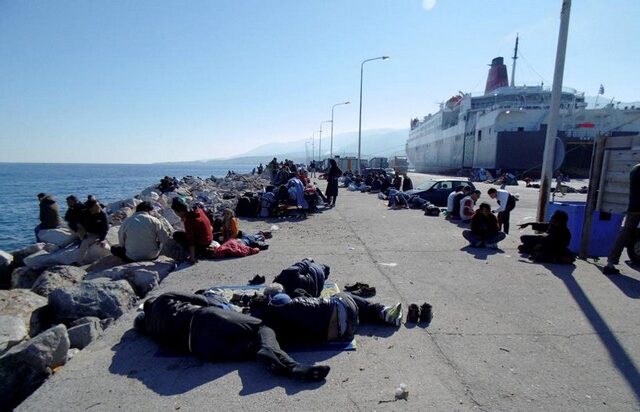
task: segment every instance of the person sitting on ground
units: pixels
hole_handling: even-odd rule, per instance
[[[83,218],[82,225],[86,232],[80,245],[79,251],[78,262],[80,264],[88,263],[85,260],[90,247],[95,244],[99,244],[105,247],[107,246],[106,237],[109,227],[108,218],[105,212],[102,208],[100,204],[95,198],[90,198],[85,204],[87,208]]]
[[[168,235],[160,221],[149,213],[153,210],[153,206],[149,202],[145,201],[137,205],[135,213],[123,221],[118,232],[119,246],[111,246],[111,253],[120,258],[126,262],[130,262],[156,259],[159,255],[163,245],[168,239]]]
[[[475,205],[481,194],[480,190],[475,190],[471,192],[460,201],[460,218],[464,224],[465,223],[469,222],[473,216],[475,212]]]
[[[239,228],[239,223],[237,219],[233,210],[227,207],[223,212],[223,225],[222,227],[223,241],[226,241],[230,239],[234,239],[238,237],[240,231]]]
[[[497,217],[491,213],[491,206],[487,203],[481,203],[478,209],[473,216],[471,220],[471,229],[462,231],[463,237],[468,240],[471,246],[476,247],[485,247],[494,249],[497,248],[497,243],[505,238],[505,234],[499,231]]]
[[[402,191],[405,192],[411,190],[413,190],[413,186],[412,179],[405,173],[403,174]]]
[[[207,256],[209,246],[213,240],[212,226],[209,219],[201,208],[190,209],[187,205],[185,201],[178,197],[175,197],[172,202],[171,208],[181,219],[185,227],[185,231],[176,231],[173,235],[173,239],[189,252],[189,261],[195,263],[198,257]]]
[[[459,210],[455,214],[455,209],[459,209],[459,203],[464,196],[460,197],[456,203],[456,196],[463,193],[463,190],[465,186],[459,185],[448,195],[447,200],[447,213],[446,220],[457,219],[459,218]],[[455,206],[457,202],[458,207]]]
[[[62,221],[59,212],[59,207],[52,195],[47,195],[44,193],[40,193],[37,195],[39,202],[39,214],[40,224],[35,227],[36,240],[38,240],[38,233],[40,230],[51,229],[56,229],[62,225]]]
[[[255,296],[250,303],[250,309],[251,315],[263,320],[264,324],[274,330],[279,340],[288,343],[324,343],[332,341],[348,341],[352,340],[360,322],[400,327],[403,314],[401,302],[391,306],[385,306],[379,303],[373,303],[363,298],[347,292],[340,292],[328,298],[309,297],[299,296],[292,297],[284,292],[282,285],[275,283],[265,288],[265,294]]]
[[[76,196],[71,195],[66,198],[68,208],[65,214],[64,219],[67,223],[69,227],[79,239],[83,239],[85,231],[82,225],[82,221],[84,216],[86,212],[86,207],[83,203],[78,200]]]
[[[144,304],[144,311],[138,315],[134,324],[138,332],[148,335],[163,345],[182,353],[191,353],[209,361],[232,361],[256,359],[274,373],[302,380],[319,381],[325,379],[331,367],[323,365],[305,365],[296,361],[280,348],[275,332],[257,318],[231,310],[223,300],[194,294],[165,293],[157,297],[148,299]]]
[[[396,190],[400,191],[402,186],[402,178],[399,173],[396,173],[395,177],[393,178],[392,185]]]
[[[378,193],[381,191],[382,183],[382,178],[381,180],[380,176],[376,175],[373,180],[371,184],[370,193],[374,193],[372,194]]]
[[[381,181],[381,183],[380,192],[386,193],[385,192],[392,186],[391,177],[386,175],[387,174],[383,174]]]
[[[463,186],[462,191],[457,193],[453,198],[453,207],[452,211],[449,215],[451,215],[450,220],[460,220],[460,209],[461,201],[467,196],[468,196],[471,191],[470,186]]]
[[[530,259],[537,262],[560,263],[571,263],[576,259],[568,248],[571,240],[571,234],[568,228],[568,216],[566,212],[558,210],[554,212],[549,222],[532,222],[519,225],[520,229],[530,226],[537,231],[547,233],[540,235],[525,235],[521,236],[521,245],[517,248],[521,253],[530,255]]]

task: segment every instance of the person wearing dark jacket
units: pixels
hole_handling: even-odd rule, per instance
[[[395,177],[393,178],[392,185],[396,190],[400,191],[402,186],[402,176],[401,178],[400,174],[396,173]]]
[[[411,178],[405,173],[404,175],[403,173],[402,191],[405,192],[411,190],[413,190],[413,184]]]
[[[64,219],[67,223],[70,229],[75,233],[81,238],[83,237],[84,233],[84,229],[82,225],[83,220],[86,212],[86,207],[83,203],[78,200],[76,196],[71,195],[66,198],[68,208],[65,214]]]
[[[372,303],[365,299],[345,292],[340,292],[328,298],[307,297],[299,296],[292,298],[283,292],[276,292],[272,297],[268,295],[268,289],[277,290],[278,283],[269,286],[265,291],[265,296],[259,295],[253,298],[250,305],[251,315],[263,320],[264,324],[272,328],[281,342],[289,344],[322,343],[332,341],[350,341],[354,335],[360,322],[380,324],[398,327],[401,323],[402,317],[402,308],[401,303],[388,307],[378,303]]]
[[[38,232],[41,230],[59,228],[62,224],[59,212],[59,207],[55,200],[51,195],[47,195],[43,193],[39,193],[37,196],[39,200],[39,214],[40,224],[35,227],[36,240],[38,240]]]
[[[521,253],[530,255],[530,259],[537,262],[560,263],[571,263],[576,259],[568,248],[571,240],[571,234],[567,226],[568,220],[568,216],[566,212],[557,210],[552,216],[548,223],[543,222],[527,223],[519,225],[520,228],[525,228],[531,226],[534,230],[547,233],[540,235],[527,235],[521,236],[521,245],[517,248]]]
[[[82,219],[82,226],[85,232],[82,239],[79,250],[79,255],[77,261],[80,264],[84,264],[91,263],[85,261],[90,247],[97,244],[106,247],[106,236],[109,228],[107,215],[95,199],[90,199],[85,204],[87,208]]]
[[[327,198],[327,202],[331,207],[335,206],[338,193],[338,180],[343,174],[341,170],[337,165],[336,159],[329,159],[330,166],[328,172],[326,173],[327,185],[326,189],[325,194]]]
[[[506,235],[502,232],[499,232],[498,219],[491,212],[491,206],[487,203],[482,203],[474,214],[471,220],[471,230],[463,230],[463,237],[469,241],[471,246],[478,247],[497,248],[497,243],[504,239]]]
[[[280,347],[274,331],[257,318],[231,310],[226,302],[221,298],[191,294],[173,293],[166,293],[154,298],[149,299],[143,304],[144,311],[135,319],[135,326],[138,331],[151,337],[164,346],[179,352],[190,353],[209,361],[234,361],[255,358],[275,373],[296,379],[315,381],[324,380],[331,368],[324,365],[307,365],[299,363],[293,359]]]
[[[607,259],[607,264],[603,269],[603,273],[609,275],[615,275],[621,273],[615,266],[619,261],[623,249],[628,246],[634,235],[640,222],[640,164],[636,164],[630,171],[630,184],[629,199],[626,217],[625,216],[624,226],[620,229],[615,242]]]
[[[283,285],[285,293],[293,295],[296,289],[302,289],[308,293],[311,297],[319,297],[324,287],[325,280],[329,277],[330,271],[330,267],[326,265],[316,263],[312,260],[306,258],[298,262],[283,270],[279,275],[275,277],[274,282]]]

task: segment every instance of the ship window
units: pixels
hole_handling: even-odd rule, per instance
[[[482,135],[482,131],[480,131],[482,130],[478,131],[478,141],[481,141]]]

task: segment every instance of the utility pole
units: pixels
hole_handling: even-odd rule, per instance
[[[545,215],[549,200],[551,182],[553,177],[554,155],[560,104],[562,95],[562,86],[568,31],[571,4],[571,0],[562,0],[561,17],[556,57],[550,109],[549,116],[549,122],[547,128],[539,194],[537,216],[537,221],[541,222],[545,220]]]

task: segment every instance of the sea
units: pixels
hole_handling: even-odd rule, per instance
[[[228,165],[220,166],[205,164],[49,164],[24,163],[0,163],[0,249],[9,252],[35,243],[34,228],[39,222],[39,206],[37,194],[41,192],[53,195],[60,207],[61,217],[67,209],[65,198],[70,195],[75,195],[81,200],[85,200],[89,194],[93,195],[101,202],[105,204],[132,197],[151,185],[159,184],[160,179],[166,176],[174,176],[179,179],[185,176],[196,176],[204,178],[214,176],[218,177],[225,176],[229,170],[239,173],[250,173],[254,165]]]

